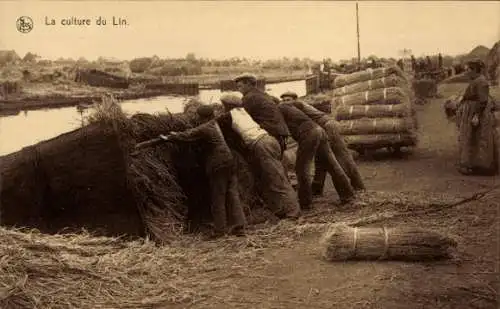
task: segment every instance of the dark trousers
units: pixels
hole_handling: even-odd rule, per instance
[[[331,120],[324,124],[323,127],[326,133],[332,151],[347,176],[350,180],[352,187],[356,190],[365,190],[365,186],[356,164],[348,150],[348,148],[344,140],[336,127],[335,121]],[[320,194],[323,192],[326,175],[325,162],[322,162],[321,157],[315,157],[315,174],[313,182],[313,190],[315,194]]]
[[[246,225],[246,220],[243,208],[239,198],[238,185],[235,168],[232,164],[231,166],[220,167],[214,170],[209,171],[210,179],[209,179],[212,203],[211,209],[215,230],[218,233],[222,233],[229,232],[233,229],[242,228]]]
[[[281,149],[279,144],[275,138],[269,135],[265,135],[255,142],[251,149],[251,153],[252,169],[258,184],[258,188],[265,203],[275,215],[281,218],[286,217],[297,217],[300,213],[300,209],[295,192],[288,179],[281,161]]]
[[[298,146],[296,164],[296,172],[298,183],[298,194],[300,206],[304,208],[309,208],[312,201],[312,183],[309,171],[314,158],[318,157],[322,163],[320,167],[330,174],[336,190],[341,200],[346,200],[350,198],[354,195],[354,191],[346,174],[332,152],[325,132],[321,127],[317,127],[304,134],[300,141],[298,141]]]

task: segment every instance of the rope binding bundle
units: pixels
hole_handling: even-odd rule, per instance
[[[436,232],[415,228],[365,228],[351,227],[344,225],[334,225],[329,228],[320,241],[322,248],[322,254],[323,258],[329,261],[362,260],[408,260],[413,261],[432,260],[446,258],[452,257],[452,249],[456,248],[457,244],[455,240],[444,236]]]

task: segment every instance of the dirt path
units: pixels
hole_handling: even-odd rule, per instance
[[[497,292],[500,288],[498,271],[500,228],[500,189],[479,200],[443,210],[436,209],[431,213],[401,217],[379,223],[388,226],[411,225],[432,229],[458,236],[459,250],[458,257],[451,261],[431,263],[374,262],[328,263],[320,259],[318,240],[319,234],[304,236],[291,246],[272,248],[264,248],[256,253],[259,262],[251,262],[247,265],[234,265],[239,271],[228,269],[218,271],[207,299],[193,305],[180,305],[176,308],[370,308],[390,309],[444,308],[498,308]],[[443,99],[437,99],[417,108],[420,125],[420,142],[411,155],[400,159],[376,158],[370,161],[359,161],[359,165],[369,190],[386,191],[419,191],[434,195],[445,193],[451,195],[463,196],[495,186],[498,182],[499,177],[464,177],[455,170],[456,144],[455,126],[446,120],[442,108]],[[330,184],[325,196],[315,201],[318,208],[329,208],[336,195]],[[441,89],[442,95],[446,98],[462,85]]]

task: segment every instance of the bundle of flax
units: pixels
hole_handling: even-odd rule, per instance
[[[360,105],[387,104],[398,104],[410,101],[409,95],[403,88],[399,87],[389,87],[387,88],[382,88],[360,92],[350,94],[341,96],[337,96],[333,98],[332,103],[333,106],[349,105]]]
[[[412,118],[366,118],[351,120],[339,121],[338,126],[341,135],[346,135],[378,134],[391,133],[408,133],[412,132],[414,128],[414,124]]]
[[[351,227],[344,225],[339,225],[330,227],[320,240],[323,258],[329,261],[362,260],[396,260],[415,261],[434,260],[446,258],[450,258],[454,249],[457,245],[456,241],[439,233],[422,229],[414,228],[361,228]]]
[[[417,142],[417,136],[413,133],[406,133],[402,134],[398,133],[391,133],[389,134],[374,134],[352,135],[343,135],[344,139],[348,146],[353,149],[376,148],[386,147],[391,146],[415,146]]]
[[[335,78],[333,82],[333,88],[339,88],[348,85],[356,83],[363,82],[370,80],[386,77],[393,74],[401,77],[405,78],[404,74],[401,69],[396,66],[373,69],[370,68],[366,70],[357,72],[350,74],[340,75]]]
[[[333,90],[333,96],[343,96],[349,94],[371,90],[383,88],[394,87],[408,87],[408,83],[406,79],[402,77],[393,74],[389,76],[363,82],[356,83],[337,88]]]
[[[335,110],[337,120],[351,120],[363,118],[378,118],[391,117],[402,118],[411,116],[412,112],[408,104],[399,104],[397,105],[362,105],[340,106]]]

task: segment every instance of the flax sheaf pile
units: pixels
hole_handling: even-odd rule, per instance
[[[384,69],[368,70],[354,73],[344,77],[335,84],[337,88],[333,90],[334,95],[332,103],[334,109],[333,113],[338,123],[339,131],[344,137],[349,147],[355,150],[374,149],[388,147],[395,149],[407,146],[414,146],[417,142],[416,131],[418,127],[415,110],[413,105],[414,97],[408,79],[400,69],[391,67]],[[366,79],[372,77],[376,79]]]
[[[186,194],[193,190],[189,183],[182,183],[181,175],[188,175],[192,177],[200,168],[193,159],[196,155],[194,147],[166,143],[146,149],[132,155],[134,144],[150,139],[171,131],[182,131],[192,127],[190,115],[168,113],[155,115],[145,114],[138,114],[128,117],[114,99],[105,97],[96,107],[96,111],[88,118],[89,122],[101,122],[111,125],[122,142],[127,162],[127,178],[128,185],[134,196],[139,212],[150,235],[159,242],[167,242],[177,237],[182,232],[184,221],[190,202]],[[191,161],[191,171],[180,164],[179,156]]]
[[[46,309],[73,308],[162,308],[181,303],[185,305],[213,297],[214,290],[231,288],[235,279],[249,277],[258,269],[270,263],[262,253],[264,248],[279,248],[295,246],[300,238],[310,234],[319,237],[335,222],[356,226],[370,223],[377,219],[398,216],[411,216],[411,212],[426,211],[446,207],[462,201],[457,197],[415,192],[399,193],[369,191],[362,194],[345,214],[327,206],[328,214],[318,215],[299,224],[293,222],[283,221],[276,225],[268,225],[249,231],[247,237],[226,237],[214,242],[203,241],[197,236],[179,236],[176,241],[160,246],[149,240],[126,241],[119,238],[93,237],[87,233],[59,235],[47,235],[31,230],[0,229],[0,307],[7,309],[32,308]],[[315,219],[325,223],[313,223]]]
[[[394,87],[407,87],[407,80],[404,78],[394,74],[389,76],[383,77],[376,79],[350,84],[338,88],[334,88],[333,93],[334,96],[342,96],[350,94],[383,88]]]
[[[344,86],[380,78],[389,76],[393,74],[402,78],[406,80],[406,77],[399,67],[395,66],[389,66],[391,67],[386,67],[374,69],[369,68],[369,69],[354,73],[350,74],[344,74],[336,76],[333,82],[333,88],[340,88]]]

